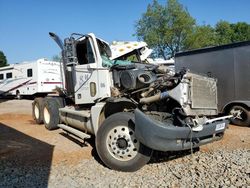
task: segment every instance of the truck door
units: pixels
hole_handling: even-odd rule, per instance
[[[75,84],[74,88],[75,92],[75,104],[84,104],[95,103],[97,99],[108,97],[110,96],[110,87],[111,83],[110,78],[110,74],[108,69],[102,67],[102,62],[97,43],[96,39],[93,35],[89,35],[77,41],[76,46],[77,65],[75,67]]]

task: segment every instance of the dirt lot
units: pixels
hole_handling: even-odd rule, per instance
[[[60,173],[60,170],[69,167],[83,165],[79,163],[96,163],[94,168],[100,173],[100,170],[106,172],[112,171],[103,166],[95,152],[93,139],[90,139],[85,143],[66,134],[61,130],[51,131],[47,131],[43,125],[36,125],[31,114],[31,100],[10,100],[8,101],[0,100],[0,164],[6,164],[0,167],[0,171],[5,174],[0,174],[0,182],[6,180],[8,173],[11,174],[16,173],[18,175],[13,176],[14,180],[11,184],[2,184],[2,186],[30,185],[25,182],[30,177],[22,178],[23,175],[32,176],[32,173],[38,173],[42,172],[38,175],[40,179],[36,179],[36,183],[28,182],[37,187],[58,186],[67,187],[71,186],[77,187],[83,184],[75,181],[77,180],[68,179],[68,184],[62,184],[55,182]],[[239,149],[247,150],[249,155],[250,145],[250,128],[246,127],[241,127],[230,125],[226,132],[224,138],[220,141],[200,147],[200,153],[209,153],[224,149],[230,152]],[[162,161],[169,164],[169,159],[159,158],[156,159],[156,166],[160,165]],[[24,169],[28,172],[23,173],[15,172],[19,169]],[[66,179],[69,177],[67,172],[61,172]],[[94,181],[95,174],[93,174],[88,178]],[[151,165],[146,165],[148,167],[142,168],[150,171]],[[140,187],[141,184],[135,183],[135,187]],[[9,164],[11,171],[6,170]],[[14,168],[11,167],[13,163],[16,164]],[[170,161],[170,163],[175,163],[175,160]],[[245,169],[250,170],[249,166]],[[1,180],[4,175],[6,178]],[[132,184],[123,184],[129,186]],[[81,171],[81,169],[74,169],[76,170]],[[98,185],[96,184],[87,184],[90,185]],[[77,172],[78,175],[82,173]],[[55,172],[52,170],[58,170]],[[122,183],[118,185],[123,185]]]
[[[45,129],[43,125],[36,125],[34,120],[32,119],[32,115],[31,109],[32,101],[27,100],[23,101],[18,101],[15,100],[11,101],[0,103],[0,119],[1,125],[0,132],[6,131],[4,135],[1,134],[1,138],[0,142],[1,150],[0,149],[1,158],[9,158],[13,156],[17,156],[21,158],[25,157],[24,161],[26,160],[30,162],[26,157],[26,153],[32,152],[32,155],[28,155],[33,159],[42,161],[44,159],[43,155],[46,153],[44,145],[46,144],[54,147],[53,148],[52,165],[58,162],[65,162],[70,161],[70,163],[74,163],[81,159],[87,159],[91,158],[91,153],[92,147],[70,137],[61,130],[51,131],[50,132]],[[37,142],[42,142],[45,144],[33,144]]]

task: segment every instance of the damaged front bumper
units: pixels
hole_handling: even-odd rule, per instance
[[[223,136],[224,132],[227,127],[229,122],[228,117],[215,119],[215,121],[209,121],[208,123],[204,124],[202,130],[196,131],[192,130],[188,127],[180,127],[169,124],[163,123],[152,119],[142,112],[136,108],[135,113],[135,134],[138,140],[146,146],[152,149],[160,151],[174,151],[190,149],[192,145],[193,148],[221,139]]]

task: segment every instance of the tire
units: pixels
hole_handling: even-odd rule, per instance
[[[61,105],[56,98],[46,98],[43,110],[43,116],[44,122],[46,129],[51,130],[59,129],[57,125],[60,123],[59,112],[59,108],[63,107]]]
[[[38,124],[42,124],[43,122],[43,113],[44,103],[44,99],[42,98],[35,98],[32,104],[32,114],[33,118],[36,122]]]
[[[65,106],[66,102],[65,102],[64,98],[60,97],[55,97],[52,99],[55,99],[57,101],[59,109],[60,108],[66,107]]]
[[[22,98],[22,97],[19,91],[16,91],[16,99],[21,100]]]
[[[231,120],[232,124],[243,126],[250,126],[250,111],[249,111],[243,107],[241,106],[234,106],[229,110],[229,114],[231,115],[235,115],[236,116],[235,118]]]
[[[96,139],[96,147],[98,155],[106,166],[112,169],[120,171],[131,172],[135,171],[139,169],[146,164],[150,160],[152,153],[152,149],[145,146],[141,143],[135,138],[134,129],[134,116],[132,113],[120,112],[122,113],[117,113],[110,116],[105,120],[100,127],[97,132]]]

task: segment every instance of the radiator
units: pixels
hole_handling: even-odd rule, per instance
[[[217,80],[213,78],[205,77],[193,74],[192,73],[191,80],[191,91],[190,89],[191,95],[191,104],[192,108],[200,108],[213,109],[217,109]]]

